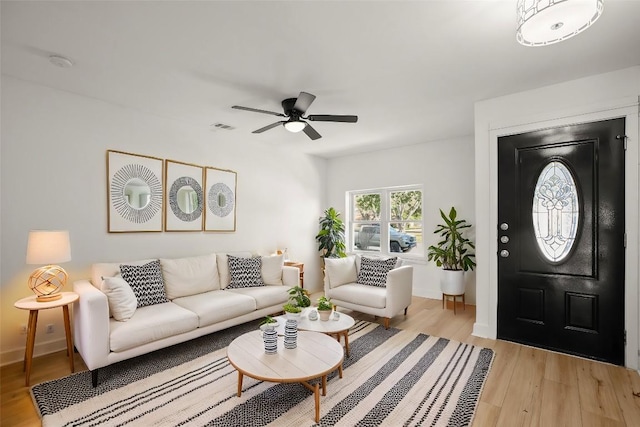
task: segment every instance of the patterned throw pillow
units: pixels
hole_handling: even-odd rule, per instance
[[[226,288],[242,288],[260,286],[264,286],[261,273],[261,257],[251,258],[236,257],[228,254],[228,260],[230,276],[230,283]]]
[[[363,256],[361,259],[361,267],[357,277],[357,283],[371,286],[386,287],[387,273],[395,267],[397,261],[397,257],[386,259],[372,259]]]
[[[165,291],[164,283],[159,260],[156,260],[140,266],[128,265],[120,265],[121,274],[132,289],[137,299],[137,308],[169,302],[166,296]]]

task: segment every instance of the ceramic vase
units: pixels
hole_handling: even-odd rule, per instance
[[[284,340],[284,345],[286,349],[293,349],[297,347],[297,321],[292,319],[287,320],[285,325]]]
[[[319,316],[321,321],[328,321],[331,315],[332,311],[333,310],[318,310]]]
[[[277,353],[277,331],[274,329],[268,329],[263,332],[263,337],[265,348],[265,354],[273,354]]]

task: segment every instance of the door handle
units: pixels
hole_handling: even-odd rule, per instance
[[[502,258],[506,258],[510,256],[508,255],[510,255],[508,250],[502,250],[500,251],[500,255]]]

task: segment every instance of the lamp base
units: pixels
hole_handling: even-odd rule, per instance
[[[55,293],[57,294],[37,296],[36,301],[39,302],[48,302],[57,300],[61,298],[63,294],[59,293]]]

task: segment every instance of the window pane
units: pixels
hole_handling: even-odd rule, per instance
[[[354,202],[353,211],[354,217],[354,221],[380,221],[380,194],[358,194],[353,198]]]
[[[354,228],[352,238],[355,248],[363,251],[380,252],[380,228],[379,224],[354,224]]]
[[[569,169],[562,163],[553,160],[544,168],[537,181],[533,199],[532,216],[535,236],[539,247],[544,256],[550,261],[557,262],[565,258],[570,251],[576,238],[579,215],[579,207],[575,181]]]
[[[391,221],[398,220],[402,221],[415,220],[422,221],[422,192],[417,190],[412,191],[404,191],[392,192],[390,195],[390,217]]]
[[[418,242],[416,234],[422,234],[421,223],[392,223],[389,227],[389,251],[392,252],[403,253],[412,252],[416,247]]]

